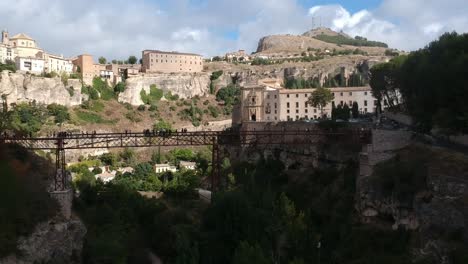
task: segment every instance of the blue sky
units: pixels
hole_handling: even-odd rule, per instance
[[[468,32],[468,5],[465,0],[347,0],[336,1],[314,0],[123,0],[0,0],[0,27],[8,29],[11,34],[23,32],[36,39],[41,47],[50,52],[70,57],[85,53],[112,59],[126,58],[130,55],[140,56],[143,49],[154,49],[200,53],[206,57],[223,54],[230,51],[241,49],[254,52],[261,37],[275,34],[301,34],[311,28],[311,16],[316,17],[316,26],[322,19],[322,25],[338,31],[342,30],[352,36],[358,35],[388,43],[390,47],[405,50],[413,50],[423,47],[428,43],[447,31]]]

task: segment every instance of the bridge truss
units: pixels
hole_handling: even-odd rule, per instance
[[[0,136],[0,143],[9,144],[17,144],[31,150],[46,150],[55,151],[56,157],[56,173],[54,181],[55,192],[70,189],[70,183],[66,171],[65,150],[82,149],[144,147],[153,147],[157,146],[170,147],[195,146],[212,146],[212,163],[211,188],[214,192],[219,182],[220,165],[221,161],[220,145],[249,147],[283,145],[306,145],[315,144],[325,137],[345,138],[350,141],[367,143],[370,139],[370,130],[348,130],[344,132],[339,132],[305,129],[307,130],[294,130],[220,131],[176,132],[146,130],[142,132],[105,133],[87,132],[78,133],[60,132],[51,136],[43,137],[27,137],[4,134]]]

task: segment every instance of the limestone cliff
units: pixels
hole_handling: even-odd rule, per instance
[[[66,87],[59,77],[53,78],[37,77],[29,74],[15,73],[10,73],[7,71],[3,71],[0,76],[0,95],[5,95],[8,103],[30,102],[35,101],[38,103],[49,104],[55,103],[67,106],[73,106],[81,104],[84,99],[81,90],[82,85],[78,79],[69,79]]]
[[[141,90],[144,90],[149,93],[151,85],[155,85],[165,93],[170,91],[173,95],[177,94],[181,98],[190,98],[194,96],[203,96],[209,93],[209,89],[210,77],[209,73],[182,73],[166,74],[162,73],[160,74],[146,74],[142,76],[134,77],[126,80],[126,87],[125,91],[119,94],[119,102],[129,103],[133,105],[139,105],[143,104],[140,94]]]
[[[368,77],[369,70],[373,65],[386,61],[388,57],[382,56],[369,56],[354,55],[339,57],[338,56],[326,58],[320,61],[291,63],[287,62],[279,64],[257,66],[245,65],[235,65],[224,62],[216,62],[207,64],[208,70],[210,71],[223,70],[223,74],[215,83],[217,88],[225,86],[234,81],[241,85],[249,83],[256,83],[259,79],[271,78],[280,80],[297,78],[308,79],[318,78],[322,85],[328,76],[334,77],[342,72],[346,78],[355,73],[360,73],[364,78]]]

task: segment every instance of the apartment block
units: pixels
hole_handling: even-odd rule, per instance
[[[148,73],[168,73],[191,72],[201,72],[203,69],[203,58],[201,55],[189,53],[169,52],[162,51],[156,50],[144,50],[142,53],[142,71]]]

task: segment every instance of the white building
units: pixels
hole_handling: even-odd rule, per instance
[[[14,51],[11,47],[2,43],[0,43],[0,63],[5,63],[7,60],[14,61],[15,56]]]
[[[194,170],[196,168],[196,164],[195,162],[181,161],[180,160],[180,164],[179,164],[181,169]]]
[[[169,171],[174,172],[178,171],[177,170],[177,168],[166,163],[167,164],[156,164],[154,165],[154,169],[156,173],[161,173]]]
[[[63,55],[57,56],[59,55],[45,54],[44,55],[45,61],[46,63],[45,68],[45,72],[51,73],[49,72],[63,73],[67,73],[69,74],[73,72],[73,64],[71,60],[69,59],[64,58]]]
[[[15,60],[17,70],[20,71],[32,73],[36,74],[40,74],[44,72],[45,64],[44,60],[40,58],[26,57],[16,57]]]

